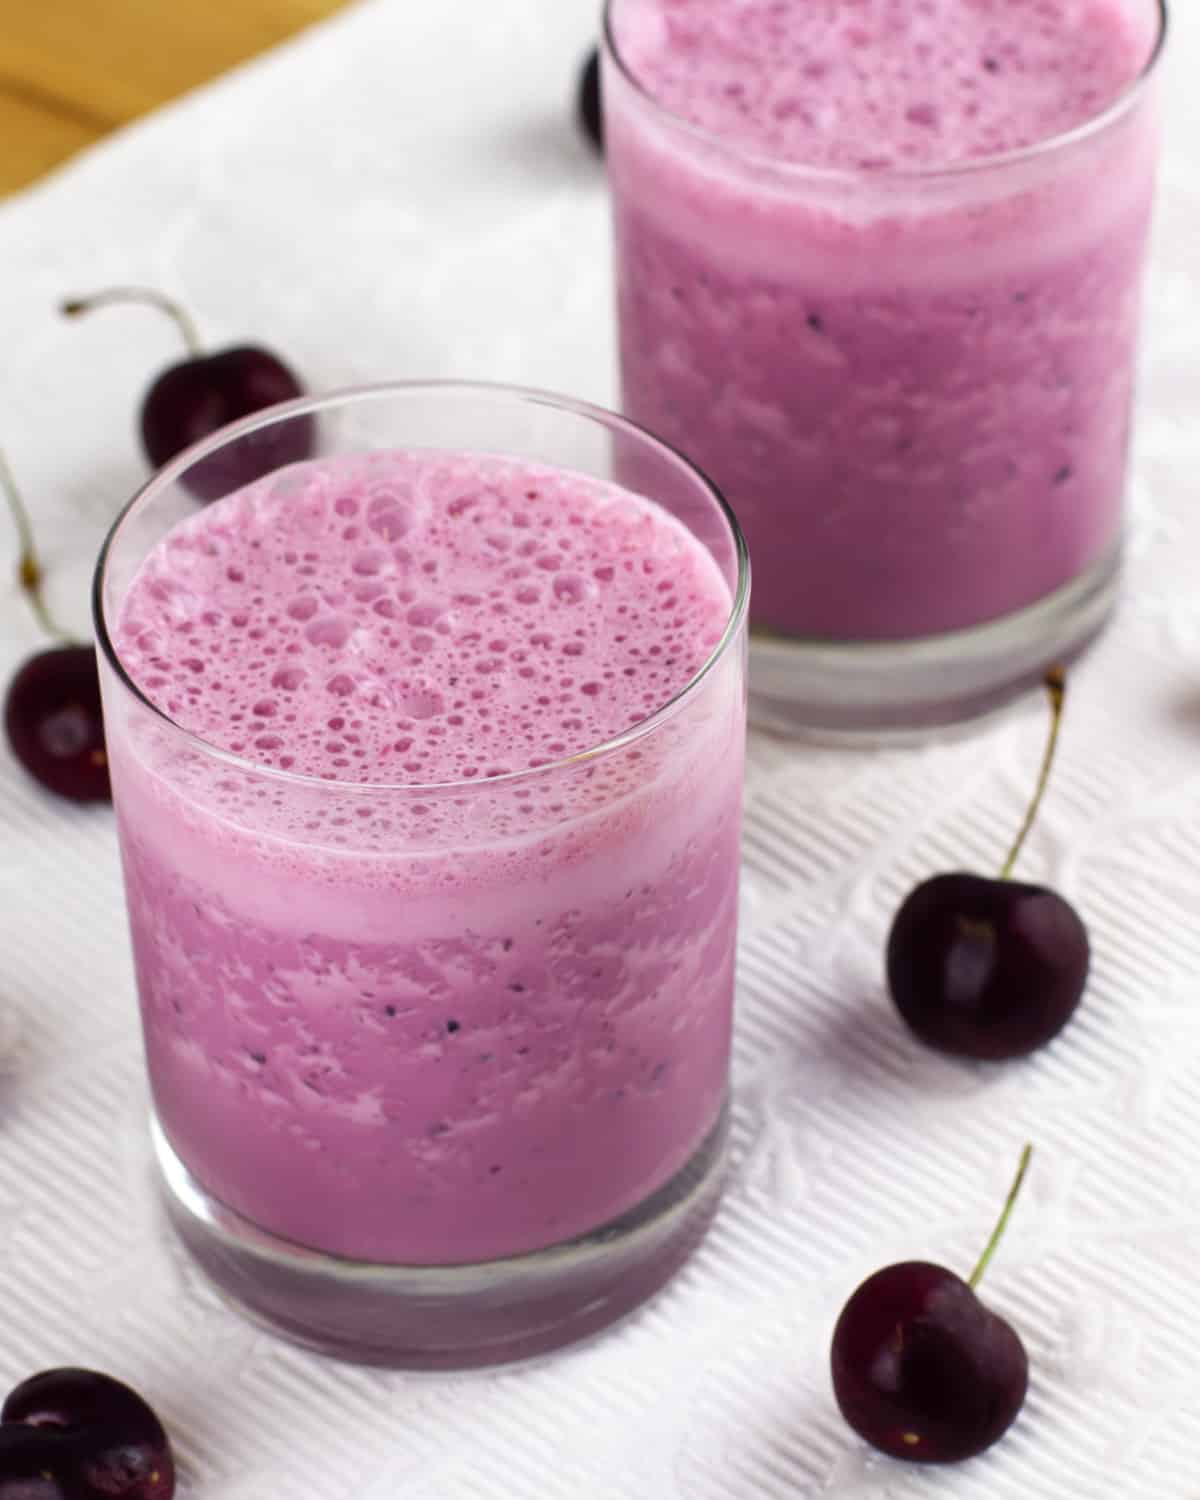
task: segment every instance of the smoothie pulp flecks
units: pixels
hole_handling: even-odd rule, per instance
[[[1143,258],[1157,151],[1151,114],[1132,108],[1079,139],[1002,163],[995,158],[1068,133],[1105,112],[1145,69],[1159,32],[1155,0],[838,0],[789,5],[759,0],[610,0],[610,27],[623,68],[606,66],[606,138],[615,214],[622,381],[626,413],[677,445],[710,473],[736,506],[755,560],[754,625],[785,636],[878,641],[931,635],[993,621],[1044,598],[1106,559],[1120,538]]]
[[[589,760],[568,759],[638,724],[684,688],[717,647],[731,616],[731,593],[708,551],[662,508],[612,484],[503,457],[407,451],[327,459],[280,472],[178,524],[147,556],[123,600],[114,643],[131,680],[177,725],[237,760],[203,751],[146,711],[114,721],[109,742],[155,1112],[175,1151],[209,1193],[277,1236],[358,1260],[414,1264],[468,1263],[525,1252],[587,1232],[635,1207],[685,1165],[719,1117],[726,1084],[732,999],[743,709],[735,673],[718,662],[696,694],[650,733]]]

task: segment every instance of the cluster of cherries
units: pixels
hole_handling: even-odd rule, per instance
[[[1057,741],[1065,693],[1063,672],[1055,667],[1046,676],[1052,721],[1034,796],[998,879],[960,872],[934,876],[913,890],[894,917],[886,947],[887,986],[901,1016],[919,1040],[955,1056],[992,1061],[1027,1055],[1057,1034],[1073,1014],[1085,986],[1090,959],[1087,931],[1074,908],[1049,888],[1012,881],[1011,874],[1044,794]],[[846,1420],[869,1444],[899,1459],[944,1463],[979,1454],[1006,1431],[1024,1402],[1028,1360],[1017,1332],[980,1302],[975,1290],[1003,1232],[1030,1159],[1027,1145],[999,1222],[975,1270],[967,1280],[938,1265],[916,1261],[890,1265],[867,1279],[847,1301],[832,1336],[831,1367],[835,1396]],[[133,1391],[103,1374],[61,1369],[36,1376],[12,1392],[0,1415],[0,1500],[92,1500],[101,1496],[169,1500],[175,1486],[169,1444],[155,1415]],[[21,762],[47,789],[82,802],[109,798],[96,668],[91,648],[68,642],[31,658],[12,680],[4,709],[7,737]],[[246,346],[206,356],[183,310],[154,293],[120,290],[64,305],[70,315],[117,299],[155,302],[177,319],[189,346],[189,358],[160,374],[142,403],[141,428],[146,455],[156,466],[229,421],[301,393],[296,377],[271,352]],[[260,454],[257,471],[196,471],[191,482],[200,499],[208,500],[308,451],[309,428],[291,423],[288,452]],[[0,471],[22,541],[20,582],[47,631],[61,635],[46,609],[27,515],[7,471]],[[598,62],[593,52],[580,74],[578,115],[589,137],[602,149]]]
[[[175,1468],[169,1439],[153,1409],[130,1387],[105,1374],[78,1368],[57,1368],[34,1375],[13,1389],[0,1410],[0,1500],[171,1500],[175,1492]]]
[[[1056,747],[1065,694],[1064,672],[1053,667],[1044,679],[1051,707],[1050,729],[1034,795],[998,879],[962,872],[939,874],[918,885],[902,903],[892,922],[885,951],[889,992],[902,1018],[921,1041],[951,1055],[983,1061],[1009,1060],[1029,1054],[1057,1035],[1075,1011],[1085,987],[1091,955],[1087,930],[1071,904],[1049,888],[1013,881],[1010,876],[1045,791]],[[1008,1429],[1024,1402],[1028,1377],[1028,1359],[1016,1330],[982,1304],[975,1291],[1007,1223],[1032,1153],[1027,1145],[1000,1221],[974,1272],[965,1280],[944,1267],[918,1261],[896,1263],[872,1275],[852,1294],[835,1327],[830,1354],[834,1393],[846,1421],[870,1444],[896,1458],[922,1462],[951,1463],[984,1451]]]

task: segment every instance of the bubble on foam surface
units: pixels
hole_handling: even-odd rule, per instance
[[[351,627],[345,619],[335,615],[330,615],[314,621],[305,631],[305,638],[311,645],[329,647],[336,651],[344,645],[349,637]]]
[[[636,76],[667,108],[711,132],[784,159],[843,168],[910,167],[972,158],[1021,147],[1071,129],[1107,107],[1141,71],[1152,47],[1153,6],[1147,1],[1141,12],[1125,0],[983,0],[814,0],[784,6],[776,0],[742,0],[735,6],[714,6],[710,0],[620,0],[614,13],[618,44]]]
[[[116,636],[131,674],[153,700],[199,737],[262,765],[341,782],[426,783],[483,780],[562,758],[612,738],[675,696],[721,638],[730,595],[710,557],[679,524],[650,503],[601,481],[505,459],[424,451],[352,457],[300,465],[209,506],[171,532],[148,557],[127,598]],[[234,779],[218,789],[219,802],[243,806],[247,789]],[[309,820],[333,839],[331,813],[318,807]]]

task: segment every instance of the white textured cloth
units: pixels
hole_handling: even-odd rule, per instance
[[[54,802],[0,755],[0,1388],[52,1363],[88,1363],[127,1378],[159,1408],[177,1442],[183,1496],[231,1500],[808,1500],[1197,1500],[1200,1439],[1200,547],[1200,11],[1179,0],[1167,81],[1167,146],[1153,264],[1137,451],[1134,532],[1125,602],[1115,628],[1073,676],[1056,778],[1020,870],[1075,900],[1092,929],[1095,968],[1078,1018],[1039,1057],[983,1069],[935,1057],[908,1039],[884,995],[880,954],[891,914],[910,885],[941,868],[995,869],[1021,816],[1042,747],[1046,712],[1035,696],[992,724],[909,751],[806,750],[752,736],[738,1038],[735,1172],[717,1225],[695,1260],[651,1306],[599,1340],[524,1368],[467,1377],[393,1375],[320,1361],[256,1330],[211,1293],[160,1223],[151,1190],[142,1066],[112,813]],[[42,185],[0,206],[0,438],[34,511],[57,612],[85,632],[90,566],[108,521],[145,474],[133,421],[147,378],[178,351],[169,325],[133,309],[66,324],[53,310],[61,296],[127,281],[153,284],[186,300],[211,344],[251,338],[278,347],[317,389],[396,376],[513,379],[611,403],[615,392],[607,206],[602,172],[572,123],[574,74],[597,26],[594,0],[372,0],[94,150]],[[987,1235],[1026,1137],[1037,1143],[1032,1173],[984,1294],[1020,1328],[1033,1362],[1028,1406],[1002,1445],[963,1468],[924,1472],[872,1457],[840,1421],[829,1386],[828,1338],[844,1298],[866,1273],[896,1258],[934,1258],[966,1273]],[[0,539],[0,672],[40,644]]]

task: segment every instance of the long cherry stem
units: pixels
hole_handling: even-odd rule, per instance
[[[154,306],[166,314],[176,323],[191,356],[202,356],[203,348],[196,325],[185,309],[173,299],[153,289],[136,287],[114,287],[84,298],[68,299],[61,304],[60,312],[69,317],[81,316],[103,306],[121,303],[131,303]]]
[[[1027,1143],[1023,1148],[1016,1173],[1003,1208],[992,1234],[968,1280],[968,1284],[973,1290],[978,1286],[1005,1231],[1014,1205],[1026,1174],[1033,1151],[1032,1145]]]
[[[1034,822],[1047,786],[1058,740],[1066,689],[1065,673],[1063,667],[1055,665],[1048,670],[1043,681],[1050,701],[1051,719],[1050,729],[1034,794],[1019,831],[1006,859],[1000,874],[1001,879],[1009,879],[1027,836]]]
[[[32,610],[46,634],[70,644],[74,638],[57,623],[47,606],[42,593],[43,573],[35,548],[32,527],[29,516],[4,453],[0,449],[0,486],[4,491],[17,530],[19,542],[18,577],[20,586],[29,599]]]

